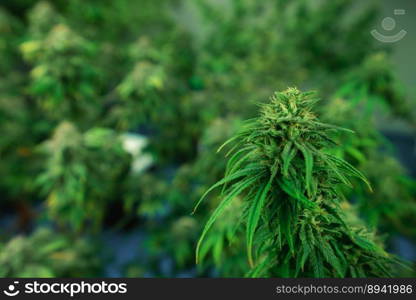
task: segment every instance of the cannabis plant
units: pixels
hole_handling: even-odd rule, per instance
[[[34,98],[38,104],[47,114],[49,119],[53,120],[67,118],[84,122],[92,119],[97,112],[95,108],[97,104],[94,95],[94,87],[97,85],[98,75],[97,71],[90,62],[94,54],[94,46],[88,41],[64,24],[57,24],[44,36],[28,40],[21,45],[21,50],[25,60],[33,67],[31,71],[31,81],[28,90],[28,94]]]
[[[72,123],[62,122],[56,129],[52,138],[41,145],[38,149],[47,156],[44,170],[37,178],[36,182],[47,199],[47,214],[61,226],[68,226],[72,229],[79,230],[86,228],[92,228],[97,229],[101,223],[109,204],[115,197],[116,185],[128,168],[130,158],[122,147],[120,138],[112,130],[103,128],[93,128],[83,133],[78,130]]]
[[[381,240],[364,228],[369,225],[385,233],[414,235],[411,227],[414,211],[414,185],[381,138],[376,123],[368,117],[379,111],[379,103],[385,103],[390,116],[414,123],[413,112],[389,64],[389,51],[379,51],[380,43],[368,37],[375,11],[372,7],[357,6],[353,0],[262,0],[194,0],[88,0],[13,0],[0,3],[0,101],[0,167],[1,219],[18,224],[16,236],[24,229],[35,230],[27,236],[14,239],[0,233],[0,276],[88,276],[90,255],[65,254],[78,242],[72,237],[94,229],[107,231],[132,229],[147,237],[138,250],[146,253],[146,261],[130,261],[130,276],[228,276],[380,276],[389,267],[390,257],[384,253],[380,241],[391,247],[391,239]],[[314,96],[293,90],[276,95],[272,103],[263,106],[260,117],[246,122],[241,133],[224,147],[236,145],[225,158],[214,151],[239,130],[242,120],[255,116],[257,102],[266,103],[272,86],[280,90],[292,85],[319,89],[325,100],[314,108],[324,122],[353,129],[356,134],[321,124],[311,111]],[[223,182],[223,194],[210,193],[194,215],[188,216],[198,199],[217,181]],[[61,271],[56,257],[78,257],[83,266],[71,264],[71,271]],[[194,249],[206,218],[217,205],[216,213],[207,225],[198,248],[199,266],[195,267]],[[52,225],[49,234],[38,234],[35,227],[39,219]],[[349,165],[364,172],[375,192],[362,183],[363,175]],[[39,255],[31,255],[30,248],[40,248]],[[165,264],[171,264],[168,272],[163,271]],[[354,104],[351,111],[342,108]],[[342,98],[342,103],[330,100]]]
[[[100,270],[101,258],[97,254],[97,245],[83,238],[75,238],[54,232],[50,229],[46,228],[39,228],[33,233],[27,236],[21,235],[16,236],[6,242],[0,241],[0,277],[81,277],[98,276]]]
[[[268,104],[261,105],[260,116],[247,121],[240,133],[229,140],[223,145],[234,144],[229,152],[230,156],[224,178],[208,189],[196,206],[215,188],[222,186],[221,201],[208,220],[202,232],[196,251],[196,261],[200,260],[202,246],[209,230],[234,198],[243,197],[245,205],[242,220],[246,227],[246,243],[248,260],[251,270],[247,276],[320,277],[369,277],[390,275],[390,266],[393,260],[374,240],[373,233],[367,231],[365,227],[350,224],[340,205],[344,197],[339,188],[340,184],[352,187],[350,177],[360,178],[371,190],[370,185],[364,175],[344,160],[328,153],[328,149],[337,145],[330,136],[334,131],[347,130],[332,125],[321,123],[312,110],[313,105],[318,101],[312,92],[303,93],[295,88],[290,88],[283,92],[275,93]]]
[[[348,91],[342,88],[339,96],[329,101],[325,107],[323,118],[336,124],[346,126],[354,130],[354,135],[344,133],[337,135],[336,140],[339,146],[331,150],[333,154],[347,161],[356,167],[364,171],[374,187],[374,193],[358,184],[354,190],[346,189],[345,193],[349,199],[356,199],[355,204],[370,227],[378,228],[391,233],[399,233],[410,237],[414,237],[413,223],[413,216],[416,209],[416,197],[414,187],[414,181],[394,155],[394,147],[382,135],[377,128],[374,118],[374,111],[378,104],[366,92],[363,94],[359,92],[353,93],[354,88],[350,87]]]
[[[196,76],[200,80],[206,94],[207,100],[222,103],[223,111],[227,111],[248,117],[252,117],[253,104],[267,99],[269,91],[268,87],[272,86],[282,89],[289,85],[319,85],[323,91],[336,87],[340,76],[334,76],[361,64],[363,58],[375,48],[373,40],[368,38],[367,33],[370,29],[375,16],[375,10],[371,7],[362,7],[359,13],[353,13],[354,2],[350,0],[338,0],[313,2],[304,0],[285,1],[281,0],[266,0],[262,1],[244,0],[231,0],[218,3],[207,0],[193,1],[201,20],[201,36],[195,37],[198,46]]]
[[[2,57],[6,57],[9,59],[3,59],[0,65],[0,73],[2,77],[6,77],[8,72],[11,72],[13,65],[16,61],[17,57],[15,49],[16,45],[18,42],[16,38],[21,30],[21,25],[18,19],[17,19],[11,14],[6,10],[0,7],[0,53]],[[0,86],[1,87],[4,83],[1,83]]]
[[[388,112],[395,117],[400,118],[414,126],[414,107],[407,97],[405,90],[394,71],[394,70],[387,54],[382,52],[375,52],[365,58],[362,64],[358,66],[346,74],[343,84],[337,93],[342,97],[353,98],[360,97],[365,99],[358,99],[362,101],[366,99],[366,106],[379,107],[387,108]]]

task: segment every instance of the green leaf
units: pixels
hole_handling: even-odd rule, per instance
[[[313,270],[314,276],[316,278],[321,278],[325,277],[324,268],[324,264],[320,255],[316,250],[312,250],[310,253],[311,262]]]
[[[248,159],[252,153],[251,151],[250,151],[245,154],[240,159],[240,157],[244,152],[253,148],[253,146],[249,146],[239,150],[230,158],[228,163],[227,164],[225,173],[225,177],[235,172],[241,167],[244,162],[248,160]],[[223,186],[221,194],[222,194],[225,190],[227,186],[226,182]]]
[[[199,253],[202,241],[203,241],[208,231],[216,220],[235,197],[236,197],[262,176],[262,174],[258,174],[258,175],[248,178],[243,181],[236,184],[234,188],[221,202],[214,211],[208,220],[198,241],[196,251],[196,263],[198,263],[199,257]]]
[[[285,205],[281,207],[280,221],[281,232],[284,236],[287,242],[291,254],[294,255],[295,251],[294,247],[293,230],[293,225],[294,223],[292,222],[293,218],[291,210],[291,207],[287,207],[287,205]]]
[[[252,253],[253,241],[254,233],[257,227],[264,204],[267,197],[267,193],[268,193],[271,187],[275,175],[273,174],[270,178],[268,182],[261,187],[256,195],[253,200],[251,206],[249,210],[247,224],[247,230],[246,234],[247,244],[248,258],[250,266],[254,266]]]
[[[312,123],[322,128],[325,128],[330,129],[343,131],[351,133],[355,133],[354,131],[349,129],[345,128],[330,124],[323,123],[315,121],[312,121]]]
[[[233,161],[229,166],[228,173],[226,173],[227,175],[231,173],[233,173],[241,167],[250,157],[253,153],[253,151],[250,151],[245,154],[239,160],[234,163]],[[252,148],[255,148],[251,146],[252,147],[247,147],[245,150]]]
[[[344,277],[344,273],[342,269],[341,264],[338,258],[335,254],[330,244],[326,241],[320,236],[318,238],[320,245],[319,249],[323,255],[325,260],[333,267],[340,277]]]
[[[228,174],[231,169],[234,165],[234,164],[238,162],[240,158],[246,151],[254,148],[254,146],[247,146],[249,147],[244,147],[233,154],[233,156],[229,158],[229,159],[226,166],[226,175]],[[251,152],[247,153],[246,154],[246,155],[250,153]]]
[[[264,274],[264,273],[266,269],[270,269],[275,263],[270,257],[271,256],[266,256],[262,261],[249,271],[245,277],[256,278],[258,278],[262,276],[263,275],[264,276],[267,274]]]
[[[304,196],[289,180],[282,178],[278,181],[278,182],[283,191],[293,198],[300,201],[301,203],[307,207],[314,207],[317,205],[316,204]]]
[[[225,142],[218,148],[217,153],[221,151],[225,146],[239,138],[241,137],[238,135],[235,136],[229,139]]]
[[[311,152],[308,149],[302,145],[298,143],[296,143],[296,145],[303,155],[305,160],[305,178],[308,195],[310,198],[313,194],[312,172],[313,170],[313,156]]]
[[[362,180],[366,184],[370,191],[372,191],[372,188],[369,182],[363,173],[362,173],[346,161],[335,156],[330,154],[327,154],[326,156],[335,163],[341,167],[352,175]]]
[[[319,154],[321,157],[333,172],[334,172],[341,182],[348,186],[352,188],[353,187],[351,183],[347,178],[347,177],[342,174],[339,169],[338,166],[329,159],[328,158],[326,154],[319,153],[321,154]]]
[[[258,165],[260,166],[251,167],[247,167],[244,169],[236,172],[226,177],[219,181],[208,189],[202,196],[197,203],[192,213],[194,213],[205,198],[211,191],[220,186],[224,184],[244,176],[254,175],[258,174],[262,174],[265,172],[265,168],[266,167]]]
[[[296,155],[297,153],[297,148],[291,146],[294,144],[292,142],[288,142],[284,147],[284,148],[281,155],[283,162],[283,169],[282,167],[283,174],[286,178],[288,175],[288,170],[291,162]]]

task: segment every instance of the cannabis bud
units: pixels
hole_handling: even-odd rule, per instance
[[[248,275],[254,277],[264,274],[283,277],[310,276],[320,277],[331,276],[382,276],[388,274],[387,267],[391,258],[373,242],[373,235],[365,230],[361,224],[352,226],[339,206],[344,198],[338,186],[342,184],[352,186],[348,177],[357,177],[369,185],[364,175],[347,162],[328,153],[327,149],[336,145],[331,136],[331,131],[346,130],[332,125],[321,123],[312,111],[313,105],[318,101],[313,92],[303,93],[295,88],[290,88],[274,95],[269,103],[261,105],[260,116],[246,121],[241,131],[221,147],[231,143],[235,144],[229,152],[231,156],[228,161],[224,178],[211,187],[203,196],[197,205],[216,187],[223,186],[221,194],[222,200],[206,223],[197,246],[197,261],[202,242],[215,221],[235,197],[243,198],[245,204],[242,223],[246,225],[246,239],[249,264],[252,268]]]

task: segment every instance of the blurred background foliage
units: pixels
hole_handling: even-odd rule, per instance
[[[242,212],[241,199],[235,201],[206,237],[202,264],[195,265],[195,246],[203,224],[218,202],[215,193],[191,216],[195,203],[210,186],[223,177],[226,160],[216,149],[238,130],[243,120],[256,115],[258,103],[267,101],[273,91],[285,89],[289,86],[317,90],[322,99],[317,108],[323,121],[355,130],[355,135],[338,134],[334,154],[348,161],[368,177],[374,189],[372,193],[358,184],[351,190],[345,191],[355,217],[380,233],[387,249],[410,261],[416,261],[416,182],[415,141],[416,111],[412,91],[397,74],[398,68],[393,60],[396,47],[378,42],[369,35],[370,29],[377,28],[382,8],[377,0],[358,4],[350,0],[307,1],[303,0],[226,0],[111,0],[13,0],[0,3],[0,185],[0,276],[23,277],[124,276],[143,277],[245,276],[250,269],[246,259],[244,235],[234,233]]]

